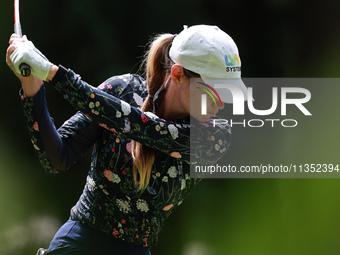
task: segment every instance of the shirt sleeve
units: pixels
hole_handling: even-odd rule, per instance
[[[60,65],[58,73],[51,83],[71,104],[75,108],[83,112],[95,122],[101,126],[113,132],[120,133],[132,139],[145,145],[168,154],[173,157],[181,159],[189,163],[193,160],[191,156],[194,156],[194,160],[203,163],[213,163],[224,154],[230,145],[231,137],[230,126],[214,126],[211,122],[201,123],[192,120],[190,124],[181,124],[164,120],[149,112],[144,112],[120,99],[106,93],[97,88],[89,85],[71,70],[67,70]],[[219,141],[219,150],[215,150],[215,140]]]
[[[28,126],[28,131],[33,145],[40,162],[48,174],[57,174],[65,171],[73,164],[93,145],[100,135],[103,129],[88,119],[83,113],[79,112],[77,113],[67,121],[57,130],[52,119],[49,114],[45,97],[45,89],[43,85],[34,98],[25,98],[21,96],[25,119]]]

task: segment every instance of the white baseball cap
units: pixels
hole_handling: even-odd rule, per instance
[[[243,92],[244,99],[247,100],[247,89],[241,79],[241,63],[237,46],[231,37],[216,26],[204,25],[189,26],[189,28],[185,26],[183,31],[176,36],[169,51],[170,58],[176,63],[181,65],[188,70],[199,74],[204,82],[215,89],[224,103],[233,103],[233,97],[229,89],[223,88],[223,84],[230,84],[235,86]]]

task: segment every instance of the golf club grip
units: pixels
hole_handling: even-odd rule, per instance
[[[25,63],[22,63],[19,67],[21,74],[25,77],[27,77],[31,75],[31,71],[30,66]],[[21,25],[19,22],[14,24],[14,32],[21,37],[22,37],[22,34]]]
[[[23,63],[19,66],[21,74],[25,77],[27,77],[31,75],[31,71],[30,66],[25,63]]]

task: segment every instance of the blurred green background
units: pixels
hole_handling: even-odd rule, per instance
[[[74,69],[88,83],[96,85],[113,75],[136,71],[150,36],[161,32],[179,33],[184,25],[215,24],[232,36],[239,47],[244,77],[339,77],[340,57],[340,19],[339,14],[340,2],[334,1],[279,0],[239,1],[206,0],[140,1],[133,0],[119,1],[61,0],[57,1],[20,0],[22,30],[51,61]],[[177,211],[176,210],[161,233],[159,245],[152,250],[152,254],[209,255],[229,254],[233,255],[300,254],[339,254],[340,214],[340,179],[211,179],[203,181]],[[22,255],[35,254],[38,247],[47,247],[56,230],[68,217],[70,208],[75,204],[83,188],[91,154],[85,155],[68,174],[55,177],[46,176],[35,155],[28,137],[18,94],[20,83],[5,64],[5,53],[13,28],[13,1],[0,1],[0,27],[1,31],[0,44],[3,54],[0,71],[2,79],[2,106],[0,110],[0,255]],[[328,91],[321,86],[317,96],[324,95],[325,99],[320,111],[324,118],[322,124],[315,118],[314,129],[301,128],[295,137],[276,136],[274,141],[267,129],[258,132],[255,137],[235,133],[229,156],[239,161],[263,155],[277,159],[290,157],[294,159],[308,155],[319,160],[339,160],[339,107],[326,96],[332,94],[332,100],[338,100],[340,89]],[[53,89],[48,89],[47,94],[50,112],[58,126],[75,112]]]

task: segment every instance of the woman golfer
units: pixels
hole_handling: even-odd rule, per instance
[[[12,35],[7,53],[7,63],[22,82],[21,99],[30,135],[35,150],[41,163],[48,174],[57,174],[65,172],[81,155],[94,145],[92,160],[83,192],[75,206],[71,209],[70,218],[58,231],[51,242],[46,254],[91,254],[112,255],[151,254],[149,249],[157,243],[158,235],[168,217],[182,202],[199,180],[190,177],[190,165],[212,165],[225,154],[230,144],[231,134],[229,126],[214,126],[212,120],[218,111],[224,107],[222,101],[230,103],[230,96],[226,91],[214,89],[215,84],[227,83],[231,77],[233,84],[242,90],[246,90],[240,79],[240,62],[237,47],[231,38],[216,26],[199,25],[185,28],[179,35],[163,34],[155,38],[151,43],[145,59],[146,80],[137,75],[129,74],[112,77],[96,88],[89,85],[71,70],[51,64],[27,39]],[[49,86],[54,86],[79,111],[56,130],[49,115],[45,99],[45,89]],[[21,77],[19,69],[20,63],[26,63],[31,67],[32,75],[28,77]],[[202,112],[201,102],[204,97],[206,113]]]

